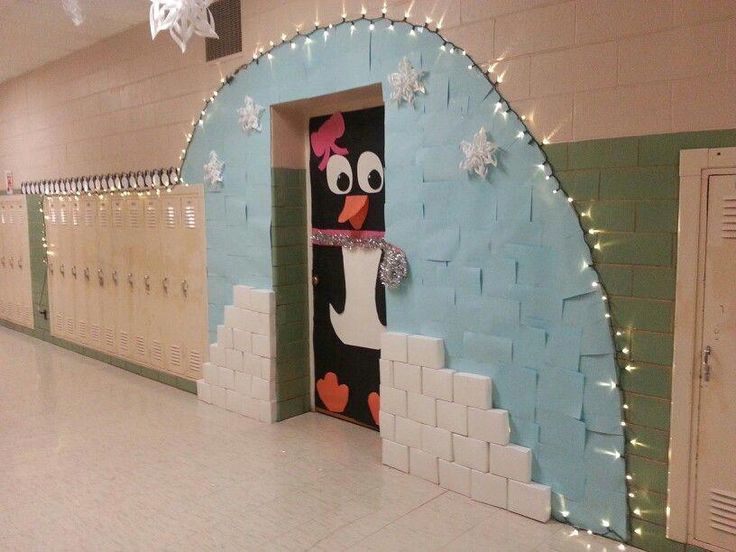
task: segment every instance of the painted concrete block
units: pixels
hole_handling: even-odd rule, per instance
[[[234,371],[226,367],[218,367],[218,385],[227,389],[235,389],[234,376]]]
[[[226,409],[233,412],[240,412],[242,409],[242,404],[243,396],[239,393],[232,389],[228,389],[226,399]]]
[[[440,428],[422,425],[422,449],[426,452],[448,461],[453,461],[452,434],[450,431]]]
[[[400,416],[407,417],[407,398],[406,391],[384,385],[380,385],[381,408],[387,412]]]
[[[227,404],[227,390],[223,387],[213,385],[211,388],[212,404],[221,408],[226,408]]]
[[[422,389],[422,369],[420,366],[401,362],[394,362],[394,387],[415,393],[421,393]]]
[[[209,358],[210,362],[218,366],[225,366],[226,362],[225,348],[221,348],[216,344],[212,344],[210,347],[210,354]]]
[[[235,372],[235,390],[244,396],[251,396],[251,380],[252,376],[244,372]]]
[[[471,497],[476,500],[500,508],[507,509],[507,499],[508,479],[489,473],[483,473],[476,470],[472,470],[471,477]]]
[[[491,473],[517,481],[527,483],[531,481],[532,454],[530,449],[516,445],[503,445],[490,444],[490,469]]]
[[[505,445],[509,444],[510,434],[510,429],[508,411],[499,409],[494,409],[484,410],[468,407],[468,436],[474,438],[501,445]]]
[[[453,393],[454,401],[469,406],[481,409],[487,409],[491,408],[491,378],[475,374],[456,372],[453,377]]]
[[[270,313],[275,313],[276,305],[274,292],[270,290],[258,289],[254,289],[250,291],[250,308],[256,312],[269,314]]]
[[[449,401],[453,401],[453,377],[454,371],[447,369],[434,369],[424,367],[422,370],[422,393],[432,397]]]
[[[275,382],[270,382],[259,377],[253,376],[251,383],[251,396],[257,399],[266,401],[275,400]]]
[[[249,286],[241,285],[237,285],[233,287],[234,302],[235,306],[244,309],[250,309],[250,292],[252,288]]]
[[[211,362],[205,362],[202,367],[202,371],[203,379],[209,384],[213,384],[217,385],[218,377],[218,367]]]
[[[407,392],[407,409],[409,418],[423,424],[434,426],[436,425],[436,400],[432,397],[417,393]]]
[[[391,332],[384,332],[381,336],[381,358],[394,361],[407,362],[407,334]]]
[[[387,439],[391,441],[395,441],[395,417],[393,414],[389,413],[382,409],[379,416],[380,422],[380,434],[383,439]]]
[[[210,384],[203,379],[199,379],[197,382],[197,394],[198,398],[204,402],[208,403],[212,403],[211,392],[211,388]]]
[[[489,446],[487,442],[481,440],[465,437],[461,435],[453,434],[453,446],[454,462],[481,472],[489,472]]]
[[[416,448],[410,448],[409,455],[409,473],[421,478],[439,484],[438,458],[433,455]]]
[[[508,480],[508,510],[542,522],[549,521],[551,513],[551,490],[549,486],[533,483],[524,483],[512,480]]]
[[[245,352],[252,352],[252,334],[244,330],[237,328],[232,329],[233,335],[233,348]]]
[[[386,465],[407,473],[409,472],[409,447],[384,439],[382,445],[382,455],[383,463]]]
[[[410,335],[407,339],[407,350],[409,363],[437,369],[445,367],[444,339],[418,335]]]
[[[223,325],[217,325],[217,341],[219,346],[226,348],[233,348],[233,328]]]
[[[229,369],[237,372],[241,372],[244,370],[243,359],[243,352],[235,349],[226,349],[226,359],[225,366]]]
[[[393,361],[385,359],[380,359],[379,363],[380,383],[381,384],[390,386],[394,386],[394,372]]]
[[[422,424],[408,418],[397,416],[395,418],[395,441],[401,444],[416,448],[421,448],[422,428]]]
[[[442,428],[461,435],[467,436],[467,407],[461,404],[440,400],[436,401],[437,409],[437,425]]]
[[[276,352],[275,340],[272,336],[268,335],[252,334],[252,352],[256,355],[269,358],[274,357]]]
[[[438,462],[439,466],[439,483],[441,487],[457,492],[466,496],[470,496],[471,484],[471,469],[439,458]]]

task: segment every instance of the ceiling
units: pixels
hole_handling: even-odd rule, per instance
[[[134,25],[148,20],[150,0],[76,0],[85,19],[80,26],[76,26],[63,7],[63,0],[0,0],[0,82],[4,81],[88,46],[100,40],[118,33]]]

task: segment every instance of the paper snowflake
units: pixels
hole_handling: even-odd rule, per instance
[[[74,24],[75,26],[79,26],[83,23],[84,19],[84,15],[80,6],[78,0],[62,0],[62,5],[64,9]]]
[[[245,105],[237,110],[241,127],[243,131],[249,134],[254,131],[261,132],[262,128],[260,122],[260,116],[264,110],[263,106],[256,104],[254,100],[250,96],[246,96],[244,101]]]
[[[482,178],[486,177],[488,165],[497,166],[497,159],[496,154],[498,150],[498,145],[494,142],[489,141],[487,138],[485,128],[481,127],[479,131],[474,136],[472,142],[462,141],[460,147],[466,159],[460,163],[459,167],[463,170],[475,173]]]
[[[211,38],[219,38],[215,31],[213,15],[208,8],[213,0],[151,0],[150,15],[150,26],[152,39],[162,30],[168,30],[173,39],[179,46],[183,53],[186,49],[187,43],[193,34]]]
[[[391,100],[396,102],[400,105],[402,101],[412,105],[416,94],[420,93],[425,94],[425,88],[422,82],[424,72],[416,70],[405,56],[399,63],[398,72],[389,74],[388,81],[392,88],[391,95]]]
[[[211,191],[218,191],[222,188],[223,176],[224,162],[220,160],[216,152],[211,150],[208,161],[203,167],[204,171],[204,180]]]

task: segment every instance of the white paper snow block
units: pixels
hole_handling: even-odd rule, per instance
[[[260,377],[268,381],[276,381],[276,373],[277,363],[275,358],[257,357],[261,360],[257,360],[256,363],[260,364]]]
[[[545,522],[549,521],[551,514],[551,490],[549,486],[535,483],[524,483],[512,480],[508,480],[508,509],[511,511],[541,522]]]
[[[218,346],[226,348],[233,348],[233,328],[223,325],[217,325],[217,338]]]
[[[198,398],[204,402],[208,403],[212,403],[211,392],[211,386],[203,379],[198,379],[197,382],[197,394]]]
[[[437,426],[463,436],[467,436],[467,406],[457,403],[440,400],[437,400]]]
[[[235,372],[235,390],[239,393],[244,396],[251,396],[251,382],[252,376],[244,372]]]
[[[409,335],[407,341],[408,363],[437,369],[445,367],[445,360],[444,343],[443,339],[439,338],[417,335]]]
[[[455,372],[453,384],[454,401],[469,406],[481,409],[487,409],[491,408],[491,378],[475,374]]]
[[[259,421],[260,417],[261,403],[265,401],[258,400],[252,397],[245,397],[244,402],[244,409],[243,414],[248,417]]]
[[[449,401],[453,401],[453,377],[454,371],[449,369],[434,369],[424,367],[422,370],[422,393],[435,398]]]
[[[268,423],[272,423],[276,421],[277,413],[277,402],[274,400],[263,400],[257,399],[259,414],[258,419],[262,422]]]
[[[227,405],[227,390],[223,387],[213,385],[211,388],[212,404],[221,408],[225,409]]]
[[[380,385],[380,402],[381,408],[387,412],[399,416],[407,417],[407,398],[406,391],[384,385]]]
[[[273,314],[263,313],[253,311],[250,314],[248,323],[249,327],[244,328],[256,334],[265,335],[270,335],[273,331],[275,324],[275,319]]]
[[[276,347],[274,336],[269,335],[252,334],[252,350],[253,354],[263,357],[270,358],[275,357]]]
[[[422,440],[422,424],[410,419],[396,415],[395,420],[395,439],[398,443],[412,447],[421,448]]]
[[[218,372],[218,386],[233,390],[235,389],[234,376],[234,371],[226,367],[219,367]]]
[[[432,397],[417,393],[407,392],[407,403],[408,417],[420,423],[432,426],[436,426],[436,400]]]
[[[239,350],[243,352],[252,352],[252,334],[245,330],[236,328],[232,330],[233,332],[233,348]]]
[[[275,383],[262,379],[262,378],[253,376],[251,382],[251,396],[254,398],[265,401],[275,400]]]
[[[514,480],[527,483],[531,481],[532,457],[532,451],[528,448],[512,444],[504,446],[491,443],[489,446],[490,458],[490,469],[491,473]]]
[[[394,387],[394,372],[393,361],[384,359],[380,359],[379,364],[380,384],[389,386]]]
[[[508,411],[499,409],[494,409],[484,410],[468,407],[468,435],[470,437],[501,445],[505,445],[509,444],[510,434],[510,428]]]
[[[470,496],[471,484],[471,472],[470,468],[454,463],[439,459],[439,483],[441,487],[448,489],[466,496]]]
[[[381,358],[384,359],[402,362],[407,362],[407,334],[391,332],[384,332],[381,336]]]
[[[394,362],[394,387],[415,393],[422,393],[422,369],[420,366],[401,362]]]
[[[210,344],[210,350],[209,361],[213,364],[217,366],[225,366],[226,362],[226,349],[220,347],[216,344]]]
[[[454,462],[481,472],[488,472],[489,458],[488,442],[462,436],[462,435],[453,434],[453,444]]]
[[[235,349],[226,349],[226,361],[225,366],[229,369],[236,372],[240,372],[244,370],[243,361],[243,352]]]
[[[262,364],[261,357],[245,352],[247,353],[243,353],[243,366],[245,372],[257,377],[262,377]]]
[[[243,396],[236,391],[231,389],[227,389],[226,405],[226,409],[230,411],[239,413],[242,409],[242,404]]]
[[[242,310],[232,305],[229,305],[224,307],[224,326],[232,328],[237,328],[241,327],[241,314]]]
[[[409,473],[409,448],[406,446],[384,439],[383,438],[382,449],[382,460],[384,464],[406,473]]]
[[[272,290],[256,289],[250,290],[250,308],[256,312],[269,314],[270,313],[275,313],[276,307],[275,294]]]
[[[211,362],[204,362],[202,368],[202,372],[203,378],[208,384],[212,384],[217,385],[218,379],[218,367]]]
[[[249,286],[241,285],[237,285],[233,287],[234,295],[234,304],[238,307],[244,309],[250,309],[250,290],[253,289]]]
[[[380,426],[380,435],[383,439],[387,439],[391,441],[395,441],[395,416],[381,409],[379,414]]]
[[[426,452],[433,455],[448,461],[453,461],[452,432],[441,428],[422,425],[422,449]]]
[[[471,478],[471,497],[476,500],[500,508],[507,509],[507,499],[508,479],[489,473],[483,473],[472,469]]]
[[[422,450],[414,448],[410,448],[409,455],[409,472],[413,475],[432,482],[438,485],[439,481],[438,458],[431,454],[427,453]]]

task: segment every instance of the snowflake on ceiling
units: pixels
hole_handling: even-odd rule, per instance
[[[215,31],[212,13],[208,9],[213,0],[151,0],[150,15],[150,24],[152,39],[162,30],[168,30],[173,39],[179,46],[183,53],[186,49],[187,43],[193,34],[211,38],[219,38]]]
[[[415,69],[405,56],[399,63],[398,72],[389,74],[388,81],[392,88],[391,95],[391,100],[396,101],[399,105],[403,102],[413,105],[415,95],[419,93],[424,94],[426,91],[422,81],[424,72]]]
[[[479,131],[474,136],[472,142],[461,141],[460,148],[465,156],[465,160],[460,163],[459,167],[463,170],[475,173],[482,178],[486,177],[488,165],[497,166],[497,159],[496,155],[499,148],[497,144],[487,139],[485,127],[481,127]]]
[[[254,131],[261,132],[262,128],[260,122],[261,115],[264,110],[263,106],[256,104],[253,98],[249,96],[246,96],[244,101],[245,105],[237,110],[239,117],[239,122],[243,131],[249,134]]]
[[[210,152],[208,162],[203,166],[204,172],[204,182],[207,184],[210,191],[218,191],[222,190],[224,162],[220,160],[216,152],[214,150]]]
[[[74,24],[75,26],[79,26],[83,23],[84,19],[84,15],[80,6],[78,0],[62,0],[62,5],[64,9]]]

